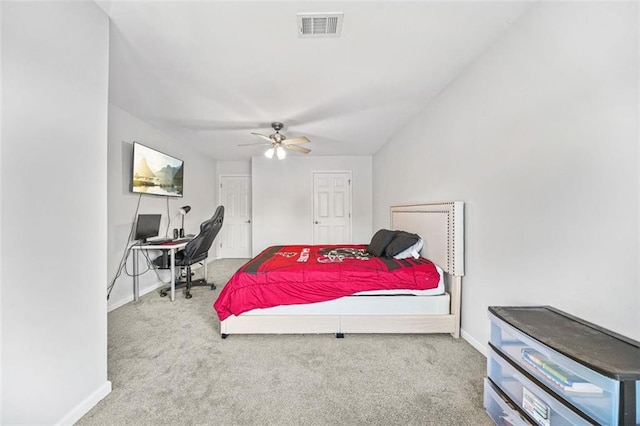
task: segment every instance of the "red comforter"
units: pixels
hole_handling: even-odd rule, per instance
[[[265,308],[283,305],[311,303],[331,300],[363,291],[390,289],[402,289],[423,290],[437,288],[440,278],[439,274],[433,263],[424,258],[399,260],[375,257],[366,252],[366,245],[319,246],[315,245],[270,246],[239,269],[224,287],[214,305],[221,321],[232,315],[237,315],[256,308]]]

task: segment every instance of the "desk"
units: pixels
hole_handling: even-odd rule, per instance
[[[170,300],[175,301],[175,282],[176,278],[175,269],[175,255],[178,250],[183,248],[187,245],[189,241],[183,241],[179,243],[170,242],[163,244],[143,244],[135,245],[131,248],[134,250],[133,263],[133,283],[134,301],[139,301],[139,296],[138,257],[141,250],[165,250],[169,252],[170,258],[171,284],[171,293]]]

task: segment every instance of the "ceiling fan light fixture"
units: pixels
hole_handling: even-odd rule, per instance
[[[267,149],[264,154],[266,157],[270,159],[273,158],[275,150],[273,147],[271,147]]]
[[[272,159],[276,154],[279,160],[286,159],[286,150],[293,150],[303,154],[308,154],[312,150],[299,145],[297,145],[311,142],[307,136],[298,136],[289,139],[278,131],[284,127],[281,122],[273,122],[272,127],[275,131],[275,133],[268,136],[260,133],[250,132],[264,141],[262,143],[242,144],[237,146],[260,145],[264,145],[268,146],[264,154],[268,159]]]

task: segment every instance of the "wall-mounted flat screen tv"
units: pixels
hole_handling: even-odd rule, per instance
[[[184,162],[181,160],[158,151],[137,142],[133,142],[133,149],[132,192],[139,193],[166,196],[179,197],[183,197],[183,174]]]

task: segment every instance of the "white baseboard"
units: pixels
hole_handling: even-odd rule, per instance
[[[107,312],[110,312],[135,300],[132,293],[131,295],[113,303],[108,306]],[[145,287],[144,289],[140,289],[139,296],[142,296],[156,290],[160,288],[169,285],[160,281],[159,281],[154,284],[150,286]]]
[[[129,303],[133,301],[133,294],[108,305],[107,312],[110,312]],[[139,296],[142,296],[158,289],[165,286],[168,286],[169,284],[158,281],[157,282],[149,286],[140,289]],[[192,268],[193,271],[198,270],[204,266],[199,263],[194,265]],[[216,259],[212,259],[207,262],[207,267],[211,262]],[[131,288],[133,293],[133,284],[131,281]]]
[[[471,345],[482,354],[486,357],[487,354],[487,350],[486,346],[482,344],[465,331],[465,330],[461,329],[461,337]]]
[[[110,381],[106,381],[106,382],[79,404],[75,407],[60,420],[55,424],[62,426],[72,425],[90,411],[94,406],[111,392],[112,386]]]

